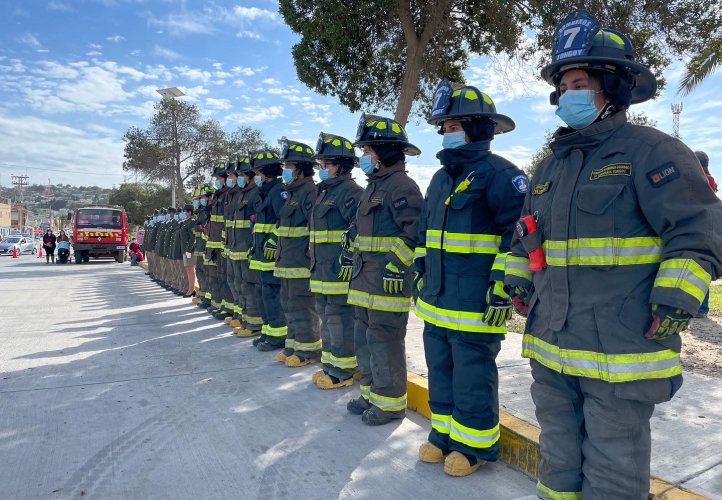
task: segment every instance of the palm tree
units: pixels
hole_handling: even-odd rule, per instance
[[[685,73],[682,78],[678,91],[683,95],[687,95],[706,78],[712,74],[722,63],[722,36],[718,36],[712,39],[708,46],[706,47],[693,57],[687,65]]]

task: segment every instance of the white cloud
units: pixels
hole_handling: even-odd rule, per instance
[[[263,66],[255,68],[238,66],[231,67],[231,72],[234,74],[240,74],[244,76],[252,76],[256,74],[260,73],[266,70],[268,66]]]
[[[242,30],[236,33],[236,37],[241,38],[243,38],[255,40],[260,40],[263,38],[262,37],[259,33],[248,30]]]
[[[168,31],[172,36],[180,36],[188,34],[211,34],[214,30],[212,17],[202,15],[192,12],[173,13],[162,19],[151,17],[148,20],[148,24]]]
[[[205,107],[216,110],[226,110],[232,107],[231,103],[228,99],[224,99],[210,98],[210,97],[205,99]]]
[[[182,58],[181,54],[178,53],[168,48],[159,45],[155,45],[153,52],[155,56],[156,56],[171,60],[177,60]]]
[[[251,106],[242,108],[241,112],[237,113],[231,113],[224,118],[224,122],[229,123],[234,125],[239,124],[259,123],[272,120],[283,117],[283,106],[277,105],[270,106]]]
[[[236,6],[233,10],[233,12],[237,17],[241,19],[253,21],[261,19],[272,21],[279,21],[279,16],[278,12],[254,7]]]
[[[42,45],[39,40],[36,34],[31,33],[27,33],[16,38],[19,43],[26,45],[34,49],[41,49]]]
[[[115,35],[107,37],[106,36],[106,40],[114,43],[118,43],[126,40],[124,36],[120,35]]]
[[[73,79],[78,77],[80,73],[77,69],[54,61],[41,61],[37,64],[41,67],[32,70],[32,73],[40,75],[46,78],[57,79]]]
[[[55,0],[54,0],[50,2],[49,1],[48,8],[51,10],[59,11],[64,12],[69,12],[73,10],[70,6],[59,1]]]
[[[102,55],[102,52],[96,51],[91,51],[86,53],[86,55],[90,57],[93,57]]]
[[[274,78],[270,78],[270,77],[261,81],[261,83],[267,85],[280,86],[281,84],[281,82]]]
[[[89,45],[88,43],[88,47],[94,50],[99,50],[103,48],[103,46],[99,44],[94,43],[90,43]]]
[[[198,85],[193,87],[179,87],[179,89],[183,91],[188,97],[192,99],[196,99],[203,95],[207,95],[210,91],[202,85]]]
[[[198,80],[207,83],[211,79],[212,75],[210,71],[193,68],[186,66],[177,66],[173,68],[180,75],[192,80]]]

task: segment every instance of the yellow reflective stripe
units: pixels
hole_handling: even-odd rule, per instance
[[[347,294],[349,289],[349,282],[329,282],[317,280],[310,280],[310,288],[311,292],[318,293],[326,295],[336,295]]]
[[[295,339],[286,337],[288,338],[285,339],[284,348],[290,350],[295,350],[295,346],[296,344]]]
[[[316,341],[312,342],[299,342],[297,339],[295,342],[294,350],[301,351],[309,352],[313,352],[321,350],[322,346],[321,340]]]
[[[254,226],[254,232],[257,233],[271,233],[275,228],[275,224],[265,223],[256,223]]]
[[[472,428],[464,425],[455,420],[452,415],[450,426],[450,438],[455,441],[462,443],[473,448],[488,448],[497,443],[500,437],[500,429],[498,424],[490,429],[485,429],[481,430]]]
[[[370,392],[370,386],[368,385],[360,385],[360,392],[362,397],[368,401],[369,400]]]
[[[258,260],[250,259],[249,264],[249,270],[266,271],[273,271],[275,266],[275,262],[267,262]]]
[[[508,253],[498,253],[496,256],[491,269],[493,271],[499,271],[504,272],[506,264]]]
[[[460,311],[442,308],[427,303],[419,297],[416,302],[415,311],[416,315],[425,321],[438,326],[458,331],[463,331],[475,333],[504,334],[508,333],[505,326],[496,327],[486,324],[483,320],[483,314],[479,312],[474,312]]]
[[[343,236],[344,230],[315,230],[310,232],[310,241],[314,243],[340,243]]]
[[[597,266],[634,265],[657,263],[662,260],[662,241],[660,237],[642,237],[618,238],[613,237],[597,238],[581,238],[564,241],[550,240],[544,242],[543,246],[546,259],[548,265],[563,267],[568,265]]]
[[[282,337],[287,335],[288,328],[287,326],[277,327],[273,327],[269,325],[263,325],[266,329],[265,333],[267,336],[278,337]]]
[[[228,228],[233,228],[234,226],[234,222],[236,222],[232,219],[226,219],[225,222],[225,227]]]
[[[212,214],[210,216],[210,221],[213,222],[224,222],[224,218],[222,215]]]
[[[526,257],[518,257],[508,253],[506,260],[505,271],[505,275],[518,277],[528,281],[532,281],[532,274],[529,268],[529,259]]]
[[[433,249],[444,250],[448,252],[465,253],[496,254],[502,237],[498,235],[486,234],[458,233],[445,231],[428,229],[426,232],[426,248]]]
[[[211,300],[211,304],[212,306],[217,308],[221,307],[221,302],[217,301]]]
[[[202,232],[201,233],[201,237],[204,241],[208,241],[208,235],[206,233]]]
[[[245,314],[243,314],[243,321],[253,326],[259,326],[263,324],[263,322],[262,317],[258,316],[252,316]]]
[[[431,425],[433,429],[442,434],[450,435],[451,429],[451,422],[452,416],[450,415],[437,414],[432,412],[431,415]]]
[[[235,261],[248,260],[247,253],[247,251],[230,251],[229,254],[230,259]]]
[[[694,297],[697,301],[701,303],[706,295],[709,288],[711,277],[697,262],[692,259],[667,259],[661,264],[654,283],[654,287],[661,288],[668,288],[677,289]]]
[[[202,257],[204,256],[204,252],[202,251],[194,251],[193,254],[196,257]]]
[[[300,268],[280,267],[276,266],[274,270],[274,277],[293,279],[304,278],[310,278],[310,270],[307,268]]]
[[[375,406],[385,411],[401,411],[406,408],[407,400],[407,393],[400,397],[390,397],[379,395],[371,391],[369,395],[369,402]]]
[[[202,233],[200,231],[196,230],[192,230],[192,234],[196,237],[199,237]]]
[[[426,247],[416,247],[414,251],[414,259],[424,257],[426,256]]]
[[[368,309],[392,312],[408,312],[411,305],[411,299],[408,297],[398,297],[370,294],[369,293],[353,289],[349,289],[347,303],[353,305],[357,305]]]
[[[206,248],[209,249],[222,249],[224,244],[220,241],[209,240],[206,244]]]
[[[414,251],[399,237],[397,237],[391,250],[399,259],[403,265],[407,267],[411,265],[414,255]]]
[[[355,369],[358,365],[356,356],[344,357],[336,357],[331,353],[327,351],[322,351],[321,362],[327,364],[331,365],[340,369]]]
[[[679,353],[666,349],[649,353],[611,354],[581,350],[561,349],[528,333],[524,333],[522,356],[536,360],[545,366],[560,373],[603,380],[609,382],[624,382],[638,380],[660,378],[667,378],[678,374],[682,371]]]
[[[279,226],[277,229],[276,234],[280,237],[292,238],[297,237],[302,237],[309,236],[309,230],[307,226],[297,226],[293,227],[289,226]]]
[[[551,489],[544,485],[539,481],[536,486],[538,492],[543,495],[543,498],[549,498],[553,500],[582,500],[582,492],[559,492]]]
[[[247,219],[236,219],[234,225],[232,226],[236,229],[246,229],[251,227],[251,221]]]
[[[397,237],[388,237],[364,236],[358,235],[354,243],[354,249],[370,252],[388,252],[392,247],[396,241]]]

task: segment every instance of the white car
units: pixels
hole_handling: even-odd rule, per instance
[[[19,235],[10,235],[0,242],[0,255],[12,255],[14,246],[17,250],[18,254],[25,253],[30,253],[35,254],[38,250],[35,242],[32,237]]]

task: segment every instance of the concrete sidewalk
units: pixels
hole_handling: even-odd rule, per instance
[[[330,499],[335,498],[430,499],[439,497],[509,499],[532,495],[535,482],[502,463],[489,464],[467,479],[446,477],[441,466],[418,463],[417,450],[429,431],[429,421],[413,412],[402,422],[371,429],[345,410],[345,401],[357,395],[358,387],[326,392],[311,386],[310,375],[317,367],[290,369],[273,360],[274,353],[261,353],[250,347],[250,340],[231,336],[230,329],[188,302],[152,284],[138,267],[98,261],[83,265],[47,266],[39,260],[0,260],[0,302],[5,313],[0,325],[0,497],[17,499],[54,498],[187,498]]]
[[[669,403],[658,405],[651,421],[653,443],[651,473],[673,484],[722,500],[722,379],[684,372],[684,386]],[[500,381],[499,396],[501,410],[532,424],[538,425],[529,390],[532,380],[528,360],[521,357],[521,335],[514,333],[507,335],[497,360]],[[412,314],[409,323],[406,342],[408,370],[423,375],[427,375],[422,336],[423,322]]]

